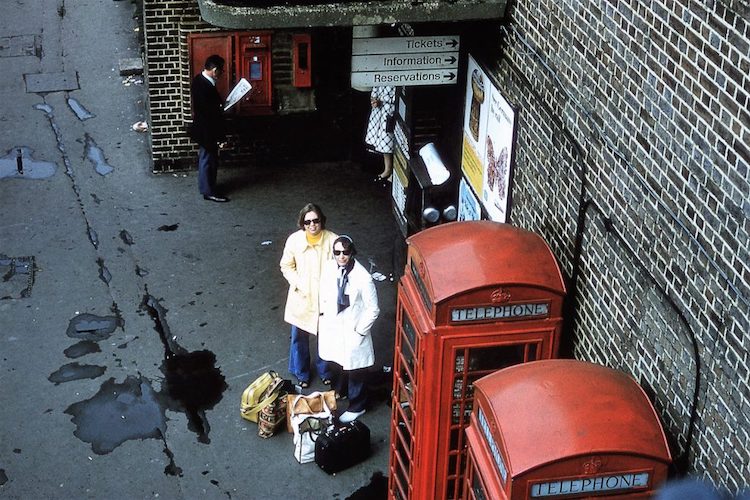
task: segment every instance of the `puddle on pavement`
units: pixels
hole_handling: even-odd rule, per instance
[[[68,98],[67,102],[69,106],[79,120],[84,121],[91,118],[95,117],[95,115],[91,113],[82,105],[74,98]]]
[[[90,379],[94,379],[99,377],[106,371],[106,367],[95,365],[82,365],[76,362],[74,362],[62,366],[48,377],[48,380],[56,385],[75,380]]]
[[[163,225],[158,228],[158,231],[162,231],[167,232],[176,231],[178,228],[179,224],[174,224],[172,225]]]
[[[107,454],[127,440],[155,438],[164,441],[164,452],[170,461],[163,472],[168,475],[182,475],[182,470],[174,463],[174,456],[168,447],[164,437],[166,429],[166,410],[186,413],[188,429],[195,433],[200,442],[209,444],[210,426],[205,413],[211,409],[222,399],[224,391],[228,388],[224,377],[216,366],[216,356],[207,350],[189,352],[178,344],[170,331],[166,318],[167,310],[154,298],[147,294],[140,307],[151,317],[164,349],[164,358],[160,369],[164,375],[159,392],[154,391],[150,381],[142,376],[130,376],[120,385],[112,378],[103,383],[98,393],[90,399],[70,405],[64,412],[71,415],[76,428],[74,435],[83,441],[91,444],[93,451],[98,454]],[[106,339],[121,322],[116,316],[102,317],[82,313],[71,320],[67,335],[91,342]],[[82,370],[73,363],[61,368],[56,380],[67,381],[63,372]],[[70,352],[82,352],[92,348],[90,344],[79,343],[77,349],[69,348]],[[117,348],[124,348],[127,344],[122,344]]]
[[[91,242],[95,249],[98,249],[99,243],[98,234],[93,228],[89,226],[88,229],[88,237],[90,242]]]
[[[90,399],[70,405],[64,412],[72,416],[72,422],[77,426],[74,435],[83,441],[91,444],[93,452],[100,455],[109,453],[125,441],[150,438],[163,439],[166,428],[165,407],[159,402],[159,398],[147,380],[142,377],[128,376],[123,383],[119,384],[112,378],[103,383],[98,393]]]
[[[345,498],[347,500],[366,500],[387,499],[388,478],[384,476],[382,472],[378,471],[372,475],[369,483],[356,491],[351,495]]]
[[[188,429],[197,434],[199,441],[206,444],[210,443],[209,435],[210,427],[205,411],[213,408],[222,399],[224,391],[228,388],[224,377],[216,366],[216,358],[213,352],[206,350],[188,352],[177,343],[166,321],[166,310],[153,296],[145,295],[142,306],[151,317],[164,347],[164,359],[160,368],[165,377],[162,383],[161,393],[170,410],[184,412],[188,420]]]
[[[71,359],[75,359],[83,356],[89,354],[101,352],[101,350],[98,343],[94,341],[90,340],[82,340],[77,343],[69,347],[63,351],[66,357]]]
[[[5,156],[0,158],[0,179],[6,178],[27,179],[41,179],[48,178],[54,175],[57,169],[56,163],[34,160],[32,156],[32,150],[25,146],[10,149]]]
[[[110,336],[118,326],[122,326],[122,320],[116,316],[99,316],[87,313],[83,313],[74,317],[69,323],[66,335],[72,338],[77,338],[86,340],[99,341],[109,338]]]
[[[109,165],[103,152],[96,144],[89,134],[85,134],[85,152],[86,156],[93,165],[97,173],[103,176],[110,174],[115,169],[110,165]]]

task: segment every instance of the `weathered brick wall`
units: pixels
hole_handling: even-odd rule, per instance
[[[150,115],[149,120],[154,172],[190,168],[195,161],[197,149],[186,134],[185,121],[191,119],[189,95],[191,76],[189,72],[189,64],[187,44],[187,35],[192,32],[212,31],[216,28],[201,22],[197,1],[193,0],[143,0],[143,21],[146,57],[146,75],[148,90]]]
[[[702,476],[735,492],[748,484],[750,457],[750,257],[750,186],[748,170],[750,163],[750,6],[746,0],[617,0],[590,2],[575,0],[522,0],[512,3],[502,29],[502,46],[489,51],[488,61],[505,96],[518,108],[518,135],[512,209],[513,223],[544,234],[571,280],[573,312],[568,341],[574,356],[630,372],[652,397],[670,435],[672,450],[683,472]]]

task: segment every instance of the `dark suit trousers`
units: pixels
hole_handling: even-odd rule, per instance
[[[205,196],[216,196],[215,188],[217,176],[218,162],[218,146],[208,148],[200,145],[198,157],[198,180],[200,193]]]

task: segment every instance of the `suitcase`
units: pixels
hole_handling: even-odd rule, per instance
[[[365,460],[370,455],[370,429],[363,423],[356,420],[348,424],[343,425],[331,426],[317,438],[315,445],[315,461],[322,470],[330,475],[350,467]]]

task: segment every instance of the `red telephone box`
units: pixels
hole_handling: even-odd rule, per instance
[[[465,499],[562,499],[601,496],[624,498],[647,498],[666,480],[671,457],[665,435],[657,415],[646,394],[632,378],[623,373],[606,367],[574,360],[546,360],[507,368],[475,381],[476,405],[467,431],[468,455],[464,495]]]
[[[474,381],[501,368],[518,363],[556,357],[559,349],[562,307],[565,288],[559,267],[548,246],[539,235],[509,225],[487,221],[464,221],[444,224],[427,229],[409,237],[405,275],[400,280],[397,299],[394,377],[389,466],[389,497],[398,499],[459,498],[462,492],[466,453],[464,432],[473,407]]]

